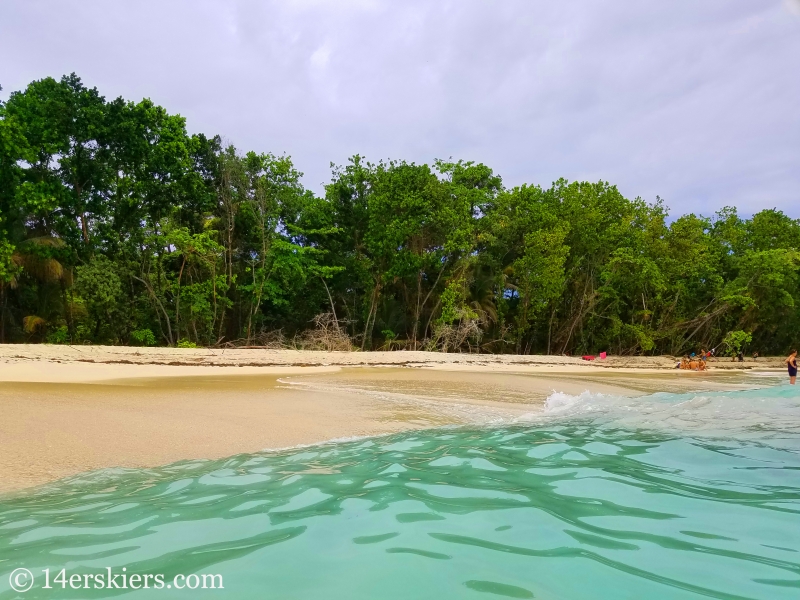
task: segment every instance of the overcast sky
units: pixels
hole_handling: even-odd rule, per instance
[[[107,97],[148,98],[187,118],[189,131],[220,135],[241,149],[290,154],[304,175],[305,185],[319,194],[330,179],[329,162],[342,163],[356,152],[372,160],[392,158],[421,162],[450,157],[485,162],[501,175],[508,186],[529,182],[546,186],[558,178],[611,181],[628,197],[664,198],[674,214],[691,211],[707,214],[731,204],[746,214],[772,206],[800,218],[800,0],[670,0],[666,3],[636,0],[482,0],[303,0],[263,1],[203,0],[137,2],[4,0],[0,4],[0,79],[2,99],[34,79],[73,72]]]

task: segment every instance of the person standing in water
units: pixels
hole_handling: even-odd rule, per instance
[[[786,361],[788,368],[788,372],[790,379],[790,384],[795,385],[797,373],[797,350],[793,349],[790,354]]]

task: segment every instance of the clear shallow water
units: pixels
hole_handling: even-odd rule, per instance
[[[308,599],[511,598],[585,599],[758,598],[800,598],[800,392],[786,385],[760,390],[695,394],[658,394],[635,399],[585,394],[576,397],[553,393],[544,412],[502,426],[440,429],[219,460],[183,463],[157,469],[91,474],[23,497],[0,500],[0,598],[95,598],[116,596]],[[226,590],[42,590],[38,585],[22,596],[9,589],[7,574],[21,566],[40,577],[41,568],[93,574],[108,567],[133,573],[164,573],[168,582],[175,573],[222,573]]]

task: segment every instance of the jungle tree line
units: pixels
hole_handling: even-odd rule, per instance
[[[763,353],[783,351],[800,339],[800,322],[794,299],[800,290],[800,223],[777,210],[764,210],[745,220],[728,207],[709,218],[689,213],[670,222],[665,204],[626,199],[610,184],[560,181],[546,188],[531,184],[507,189],[490,167],[472,162],[436,161],[431,165],[394,161],[372,163],[357,155],[333,171],[322,198],[303,188],[300,174],[288,156],[240,151],[215,137],[188,134],[184,120],[149,101],[108,100],[73,75],[36,81],[0,105],[0,342],[98,343],[152,345],[254,345],[302,338],[303,331],[323,327],[356,348],[533,353],[676,353],[719,346],[731,333],[752,338],[752,347]]]

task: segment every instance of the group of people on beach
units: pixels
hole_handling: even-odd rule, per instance
[[[677,367],[686,370],[703,371],[707,369],[707,360],[714,355],[714,351],[708,351],[703,350],[698,354],[684,355]],[[797,364],[797,350],[793,348],[785,361],[786,362],[791,385],[796,385],[796,380],[798,367]],[[758,358],[758,353],[754,353],[754,360]],[[740,351],[739,357],[740,363],[742,360],[742,355]]]
[[[714,354],[713,350],[708,352],[704,349],[702,349],[699,354],[693,353],[684,356],[678,366],[681,369],[687,370],[702,371],[706,370],[707,366],[707,362]]]

